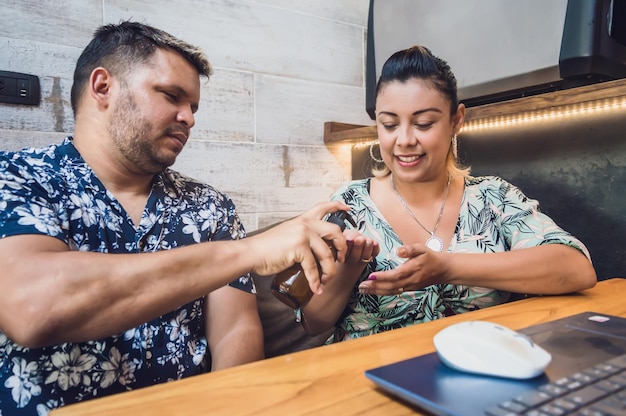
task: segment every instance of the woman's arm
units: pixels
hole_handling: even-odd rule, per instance
[[[375,240],[368,238],[353,230],[346,230],[344,234],[348,244],[348,251],[345,263],[336,263],[337,276],[327,284],[322,294],[314,296],[308,304],[302,309],[303,319],[303,328],[311,335],[320,334],[334,325],[347,304],[355,284],[363,272],[367,264],[366,260],[370,260],[379,253],[380,247]]]
[[[451,284],[469,286],[485,287],[513,292],[533,294],[561,294],[574,292],[593,287],[597,280],[595,271],[590,261],[583,253],[576,249],[563,244],[550,244],[498,253],[441,253],[433,252],[421,244],[401,247],[398,251],[398,255],[409,260],[392,270],[373,273],[367,281],[361,283],[359,289],[364,292],[380,295],[398,294],[401,290],[418,290],[433,284]]]

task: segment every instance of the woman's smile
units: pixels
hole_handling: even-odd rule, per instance
[[[395,156],[401,166],[413,166],[419,163],[420,160],[422,159],[423,155],[397,155]]]

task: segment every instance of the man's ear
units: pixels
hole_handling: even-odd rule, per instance
[[[101,67],[97,67],[92,71],[89,82],[89,94],[98,104],[98,106],[104,107],[108,107],[110,103],[113,83],[113,78],[107,69]]]

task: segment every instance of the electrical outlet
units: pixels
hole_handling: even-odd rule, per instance
[[[39,78],[33,75],[6,71],[0,71],[0,102],[15,104],[32,105],[38,105],[40,100],[40,87]]]

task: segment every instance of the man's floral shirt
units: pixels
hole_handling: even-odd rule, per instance
[[[105,188],[82,158],[68,136],[61,144],[39,149],[25,149],[19,152],[0,152],[0,238],[23,234],[35,234],[52,236],[66,243],[71,250],[107,253],[137,253],[171,249],[205,241],[238,239],[245,235],[232,201],[213,188],[168,169],[155,177],[150,195],[139,225],[135,227],[126,212],[112,194]],[[108,395],[202,373],[210,367],[210,357],[205,336],[204,298],[200,298],[156,319],[109,338],[79,343],[69,343],[34,349],[25,348],[13,342],[0,330],[0,416],[29,415],[46,415],[50,409],[87,399]],[[255,294],[254,284],[248,274],[229,285]]]

